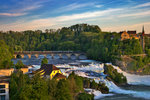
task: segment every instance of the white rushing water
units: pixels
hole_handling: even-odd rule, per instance
[[[135,97],[146,99],[150,99],[150,91],[142,91],[126,90],[121,88],[116,85],[112,82],[105,79],[104,81],[107,87],[109,88],[110,92],[120,94],[125,94]],[[96,82],[99,82],[99,80],[94,77],[88,76],[87,75],[84,71],[87,70],[88,72],[88,70],[91,71],[99,72],[103,71],[103,64],[99,65],[101,64],[97,65],[99,64],[90,64],[92,65],[78,67],[74,66],[66,65],[56,65],[58,66],[56,67],[71,68],[67,70],[76,70],[76,74],[78,74],[78,75],[83,77],[94,78]],[[137,85],[141,85],[141,84],[150,86],[150,75],[145,75],[143,76],[131,74],[125,72],[120,69],[119,67],[112,65],[119,73],[123,73],[123,76],[124,74],[127,78],[127,80],[128,84]],[[105,94],[107,95],[100,93],[102,92],[95,91],[95,99],[101,98],[107,96],[112,96],[112,94]],[[39,67],[40,66],[34,65],[34,67],[38,69]],[[81,71],[82,69],[83,71]]]
[[[112,81],[105,80],[105,83],[108,88],[109,88],[110,92],[121,94],[126,94],[130,95],[134,97],[137,97],[146,99],[150,99],[150,91],[138,91],[128,90],[122,89],[114,84]]]
[[[119,94],[125,94],[135,97],[146,99],[150,99],[150,91],[142,91],[126,90],[121,88],[114,84],[112,81],[104,80],[105,83],[108,87],[110,91],[111,92]],[[127,80],[128,84],[141,85],[141,84],[146,85],[148,85],[149,87],[150,83],[150,75],[146,75],[142,76],[138,75],[130,74],[123,71],[118,67],[117,66],[113,66],[119,73],[123,73],[123,76],[124,74],[127,78]],[[110,95],[104,95],[100,93],[99,94],[99,95],[97,95],[95,99],[100,98],[107,96],[112,96]],[[85,72],[77,72],[77,74],[84,77],[87,77],[92,78],[89,76],[85,76],[87,75],[83,73]],[[98,82],[100,80],[94,80]],[[95,68],[98,68],[96,65]],[[86,66],[85,69],[87,70]],[[98,94],[98,92],[96,92],[97,94]],[[84,69],[83,67],[82,69]],[[94,69],[93,67],[92,69]]]
[[[124,77],[125,75],[127,79],[127,83],[129,84],[136,85],[145,85],[150,86],[150,75],[140,75],[130,74],[121,70],[118,66],[111,65],[115,68],[115,70],[116,68],[119,73],[123,73]]]

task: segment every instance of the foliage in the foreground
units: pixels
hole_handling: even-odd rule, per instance
[[[24,75],[21,71],[16,72],[18,73],[14,73],[11,75],[10,86],[10,100],[93,100],[93,96],[92,95],[88,95],[85,93],[84,92],[85,85],[84,84],[86,79],[82,77],[78,76],[73,73],[65,80],[64,79],[59,81],[58,81],[54,79],[50,80],[42,78],[37,74],[31,78],[28,77],[28,75]],[[91,85],[89,86],[94,89],[97,89],[101,87],[100,84],[97,84],[93,81],[92,82],[88,81],[90,83],[86,83]],[[103,90],[104,87],[104,91],[106,91],[105,88],[107,88],[102,86],[102,88],[98,90]],[[84,94],[79,94],[82,93]],[[92,83],[94,82],[94,84]]]
[[[11,49],[6,45],[4,41],[0,40],[0,69],[5,68],[10,68],[12,65],[11,58],[12,60],[12,53],[13,53]]]
[[[120,85],[127,84],[127,80],[125,76],[121,73],[118,73],[116,69],[112,68],[114,67],[110,65],[105,65],[105,69],[104,73],[108,75],[108,77],[106,78],[110,79],[118,85]]]
[[[92,95],[84,93],[80,93],[77,97],[77,100],[94,100],[94,95]]]

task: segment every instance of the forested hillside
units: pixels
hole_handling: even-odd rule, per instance
[[[14,51],[21,51],[25,50],[30,51],[37,50],[35,51],[50,50],[56,50],[54,51],[61,50],[66,50],[79,51],[86,52],[89,58],[102,61],[104,62],[108,62],[112,61],[117,58],[118,58],[119,55],[128,54],[138,54],[143,53],[140,44],[139,40],[135,40],[135,39],[130,40],[120,41],[120,34],[113,32],[115,33],[107,32],[102,32],[100,28],[98,26],[94,25],[81,24],[77,24],[70,27],[65,27],[61,29],[56,30],[50,29],[46,29],[45,32],[39,31],[41,30],[31,31],[31,30],[20,32],[8,31],[10,32],[0,32],[0,39],[5,41],[8,46],[12,48],[13,48]],[[147,48],[150,49],[149,45]]]

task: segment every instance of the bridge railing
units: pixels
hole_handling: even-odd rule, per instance
[[[14,54],[43,54],[56,53],[82,53],[84,52],[74,51],[15,51]]]

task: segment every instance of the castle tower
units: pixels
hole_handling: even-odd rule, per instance
[[[145,36],[144,26],[143,26],[141,38],[141,43],[142,41],[141,45],[142,43],[143,52],[145,52],[145,43],[144,34]]]
[[[142,31],[142,35],[143,37],[145,33],[144,29],[144,25]]]

